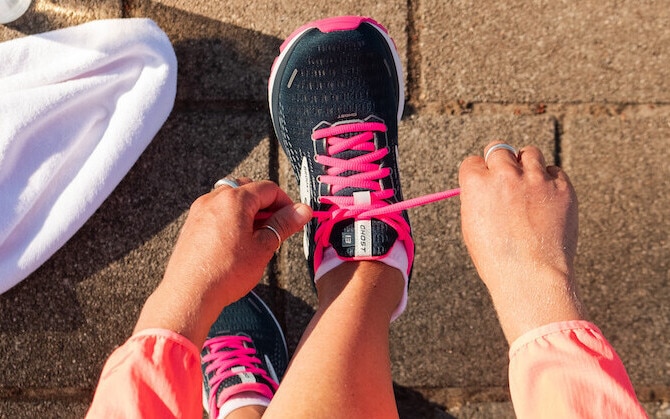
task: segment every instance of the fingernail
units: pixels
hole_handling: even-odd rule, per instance
[[[308,206],[304,204],[294,204],[294,210],[295,208],[294,215],[295,221],[301,224],[307,223],[312,217],[312,209]]]

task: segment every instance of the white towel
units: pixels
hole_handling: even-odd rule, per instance
[[[176,92],[176,57],[167,36],[149,19],[118,19],[96,21],[78,26],[0,43],[0,293],[4,292],[28,276],[65,244],[105,200],[126,174],[166,120],[173,106]]]

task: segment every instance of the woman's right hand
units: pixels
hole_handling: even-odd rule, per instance
[[[494,150],[486,163],[481,156],[468,157],[462,164],[459,171],[462,229],[465,243],[480,276],[490,292],[504,332],[509,343],[526,331],[556,321],[582,319],[583,310],[577,295],[574,274],[574,259],[576,251],[578,230],[577,201],[574,190],[565,172],[555,166],[547,167],[543,154],[535,147],[524,147],[518,157],[504,149]],[[487,145],[486,152],[498,142]]]

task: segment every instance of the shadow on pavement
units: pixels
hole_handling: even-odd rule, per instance
[[[398,385],[394,383],[394,391],[400,419],[456,419],[455,417],[445,412],[445,408],[424,398],[422,394],[410,388]]]

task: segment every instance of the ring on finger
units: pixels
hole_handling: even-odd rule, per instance
[[[484,159],[486,164],[487,164],[488,160],[492,153],[498,150],[506,150],[512,153],[517,160],[518,158],[518,152],[515,148],[508,144],[504,143],[500,143],[494,145],[488,149],[485,155]]]
[[[231,186],[229,187],[235,188],[239,188],[240,185],[238,184],[236,180],[229,178],[222,178],[215,182],[213,189],[216,189],[224,185]]]
[[[282,240],[281,236],[277,230],[273,226],[269,225],[264,225],[260,228],[266,228],[273,232],[278,240],[278,245],[275,251],[279,251],[280,248],[282,244]]]

